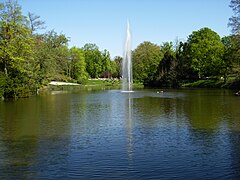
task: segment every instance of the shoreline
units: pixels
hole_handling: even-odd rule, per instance
[[[75,83],[62,82],[58,81],[52,81],[48,84],[50,85],[59,86],[66,86],[64,85],[69,86],[78,86],[81,84]]]

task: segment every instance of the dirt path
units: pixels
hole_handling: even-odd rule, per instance
[[[51,85],[58,85],[56,86],[63,85],[69,85],[72,86],[79,85],[81,84],[73,83],[62,82],[56,81],[52,81],[48,84]]]

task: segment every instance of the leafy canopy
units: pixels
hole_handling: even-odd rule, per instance
[[[134,80],[137,80],[142,81],[149,78],[150,77],[152,77],[155,73],[159,64],[159,63],[163,57],[163,54],[160,48],[161,47],[157,45],[147,41],[146,41],[142,43],[133,51],[132,55],[133,67],[133,74]]]
[[[221,67],[222,67],[223,63],[222,57],[224,52],[224,46],[221,41],[220,36],[215,32],[208,28],[203,28],[201,29],[193,32],[189,37],[187,42],[188,46],[187,50],[191,60],[192,60],[192,65],[191,65],[194,70],[198,72],[199,78],[203,76],[207,76],[216,75],[218,74]]]

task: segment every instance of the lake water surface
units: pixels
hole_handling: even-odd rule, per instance
[[[123,93],[118,90],[104,90],[54,91],[48,95],[38,96],[27,99],[20,99],[16,101],[0,102],[0,179],[175,179],[240,179],[240,98],[234,96],[232,91],[224,90],[167,90],[146,89],[137,90],[132,93]]]

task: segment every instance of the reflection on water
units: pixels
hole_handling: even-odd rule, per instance
[[[132,160],[133,152],[133,142],[132,125],[132,106],[133,106],[131,94],[133,93],[131,92],[126,94],[127,98],[126,99],[126,104],[124,106],[126,107],[125,114],[126,127],[127,131],[128,148],[128,156],[130,161]]]
[[[156,93],[160,90],[140,90],[133,93],[122,93],[117,90],[103,90],[91,91],[80,90],[69,92],[56,92],[43,96],[6,102],[0,102],[0,179],[114,179],[170,179],[174,178],[181,179],[197,178],[208,179],[240,179],[240,123],[239,98],[232,95],[232,91],[222,90],[166,90],[162,93]]]

